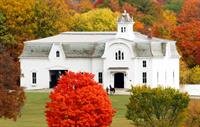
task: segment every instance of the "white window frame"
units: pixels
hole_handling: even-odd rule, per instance
[[[59,58],[60,56],[60,51],[57,50],[56,53],[56,57]]]
[[[147,66],[147,61],[145,60],[143,60],[142,63],[143,68],[146,68]]]
[[[147,72],[142,72],[142,83],[146,84],[147,82]]]
[[[37,72],[32,72],[31,75],[32,73],[31,77],[32,75],[32,84],[35,85],[37,84]]]
[[[98,81],[99,83],[103,83],[103,74],[104,73],[100,72],[98,74]]]
[[[115,53],[115,60],[124,60],[124,52],[120,50],[117,50]]]

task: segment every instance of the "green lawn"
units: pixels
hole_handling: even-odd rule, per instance
[[[0,120],[0,127],[47,127],[45,119],[45,115],[44,111],[45,107],[45,104],[48,100],[48,93],[26,93],[26,97],[27,97],[25,106],[23,107],[22,114],[21,118],[20,118],[15,122],[11,120]],[[125,104],[129,103],[128,102],[128,96],[113,95],[115,96],[110,96],[111,100],[112,100],[113,106],[117,111],[117,113],[115,116],[111,127],[132,127],[134,126],[130,124],[130,121],[126,120],[125,116],[126,108]]]

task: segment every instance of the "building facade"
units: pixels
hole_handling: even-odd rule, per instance
[[[53,88],[60,76],[62,74],[66,71],[83,72],[90,72],[95,74],[94,80],[103,84],[104,88],[110,85],[116,88],[130,88],[135,85],[144,84],[154,87],[160,86],[167,87],[179,88],[179,56],[176,49],[175,41],[168,40],[151,37],[146,36],[134,31],[133,30],[134,21],[129,15],[128,13],[124,12],[118,19],[117,26],[118,28],[116,32],[66,32],[50,37],[34,40],[24,42],[24,49],[20,57],[21,75],[21,86],[30,89]]]

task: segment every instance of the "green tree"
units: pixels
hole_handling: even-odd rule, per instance
[[[131,95],[129,99],[129,102],[127,106],[127,112],[126,116],[128,119],[133,121],[133,124],[139,127],[180,127],[183,123],[185,117],[186,109],[188,105],[189,101],[189,96],[186,94],[182,93],[178,90],[177,90],[170,88],[162,89],[164,88],[152,88],[145,86],[137,87],[132,87],[131,91]]]
[[[6,19],[3,13],[1,11],[0,14],[0,43],[8,43],[13,44],[11,43],[16,43],[16,41],[15,41],[13,36],[9,33],[8,29],[5,23]]]
[[[181,10],[184,0],[167,0],[165,4],[164,3],[164,8],[166,8],[168,10],[175,11],[173,12],[177,13]]]
[[[34,33],[36,36],[36,38],[40,38],[41,36],[41,38],[54,35],[54,34],[58,33],[58,29],[56,28],[54,22],[55,24],[55,22],[58,17],[58,15],[56,15],[56,11],[49,6],[46,0],[43,1],[39,0],[35,5],[35,10],[34,8],[35,14],[35,21],[36,21]]]
[[[51,36],[59,33],[68,30],[68,26],[70,22],[71,16],[70,14],[69,14],[71,10],[69,9],[68,8],[67,4],[64,3],[64,0],[54,0],[50,1],[46,0],[37,0],[34,6],[34,14],[35,26],[34,33],[37,38],[41,38]]]
[[[156,5],[154,1],[152,0],[128,0],[130,1],[126,1],[128,2],[134,6],[137,7],[137,10],[143,12],[144,14],[155,15],[159,12],[156,12]]]

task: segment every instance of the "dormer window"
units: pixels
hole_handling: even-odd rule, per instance
[[[118,60],[124,60],[124,52],[123,52],[119,50],[115,53],[115,59]]]
[[[60,57],[60,52],[58,51],[56,51],[56,57]]]

